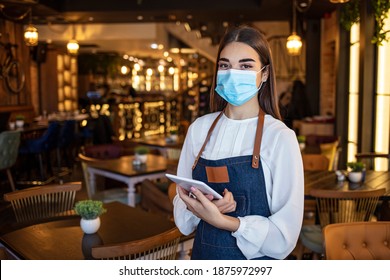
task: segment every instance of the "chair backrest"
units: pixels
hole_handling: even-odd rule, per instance
[[[377,153],[371,152],[373,153],[359,153],[355,155],[357,161],[361,161],[362,162],[366,165],[366,169],[375,170],[386,170],[390,171],[390,154],[388,153]]]
[[[75,139],[76,129],[76,121],[74,120],[66,120],[60,129],[59,134],[58,144],[59,148],[65,148],[69,146]]]
[[[321,154],[326,156],[327,157],[329,161],[328,170],[337,170],[338,156],[338,150],[339,142],[337,139],[336,141],[329,143],[323,143],[319,144],[321,150]]]
[[[356,222],[352,223],[343,223],[327,225],[324,229],[324,240],[326,255],[326,259],[331,260],[390,260],[390,222]]]
[[[2,169],[6,169],[12,167],[15,163],[17,159],[19,146],[20,144],[20,132],[18,131],[5,131],[1,133],[0,134],[0,170]]]
[[[117,244],[112,244],[104,245],[92,248],[92,256],[96,259],[108,259],[117,260],[126,259],[149,260],[172,260],[176,259],[176,254],[180,239],[182,235],[176,227],[173,229],[151,237],[139,240]]]
[[[322,228],[329,224],[338,223],[364,221],[370,221],[378,203],[379,197],[387,191],[383,187],[382,189],[345,191],[320,189],[313,189],[310,191],[310,195],[316,198],[317,210],[320,223]]]
[[[93,145],[84,147],[83,153],[79,153],[78,158],[80,159],[84,177],[84,181],[87,192],[88,198],[93,199],[96,193],[96,191],[90,184],[88,168],[88,164],[99,162],[105,159],[111,159],[118,158],[123,155],[123,147],[119,145],[113,144],[100,144],[98,145]]]
[[[60,126],[58,122],[50,122],[48,127],[47,129],[42,136],[38,138],[30,139],[26,142],[28,152],[33,153],[39,153],[48,151],[54,149],[58,147],[58,143],[60,128]]]
[[[157,184],[146,178],[141,184],[140,188],[141,198],[140,205],[144,210],[164,215],[168,218],[171,218],[173,215],[173,205],[169,199],[167,191],[169,189],[161,190],[157,185]]]
[[[72,182],[74,183],[61,184],[54,184],[43,186],[33,187],[4,194],[4,200],[11,203],[17,222],[22,222],[36,220],[58,216],[63,216],[72,214],[75,201],[76,192],[81,190],[81,182]]]
[[[321,154],[302,154],[302,158],[303,162],[304,170],[328,170],[329,164],[329,159],[325,156]]]
[[[100,145],[95,145],[85,146],[84,149],[83,154],[88,157],[98,159],[111,159],[118,158],[123,155],[123,147],[119,145],[115,144],[98,144]]]
[[[171,183],[168,188],[168,196],[171,203],[173,204],[173,201],[177,193],[176,190],[176,183]]]

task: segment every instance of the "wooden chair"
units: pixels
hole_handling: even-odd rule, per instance
[[[20,141],[21,136],[19,131],[5,131],[0,133],[0,170],[6,170],[8,178],[12,191],[16,191],[15,185],[11,171],[11,169],[15,164],[17,160]]]
[[[335,141],[328,143],[323,143],[319,144],[321,150],[321,154],[327,157],[329,161],[328,168],[328,170],[337,170],[338,161],[339,151],[339,140],[335,140]]]
[[[390,154],[382,153],[359,153],[355,155],[357,161],[361,161],[361,162],[365,163],[367,169],[374,170],[378,169],[378,164],[382,164],[386,167],[387,164],[387,170],[390,171]],[[381,163],[377,161],[382,161],[382,163]]]
[[[319,154],[302,154],[302,158],[303,162],[304,170],[328,170],[329,166],[329,160],[325,155]]]
[[[368,191],[361,191],[357,190],[346,191],[319,189],[312,189],[309,194],[316,199],[317,211],[320,224],[318,225],[303,225],[300,235],[300,240],[305,247],[318,254],[324,254],[323,237],[322,230],[327,224],[364,221],[370,221],[373,217],[373,215],[379,201],[379,197],[385,193],[386,189],[376,189]]]
[[[100,162],[105,159],[95,158],[87,156],[81,153],[79,153],[78,157],[81,163],[83,174],[85,187],[87,192],[88,199],[100,200],[106,203],[113,201],[118,201],[128,205],[128,193],[127,188],[123,188],[121,187],[98,191],[97,189],[91,186],[90,181],[90,176],[88,170],[88,165],[95,163]],[[109,158],[116,158],[111,156],[118,154],[115,152],[113,153],[108,153]],[[100,155],[108,154],[104,150]]]
[[[162,190],[156,183],[148,179],[146,179],[141,183],[140,188],[141,198],[140,205],[144,210],[160,214],[169,218],[173,218],[173,205],[169,198],[168,193],[169,185]],[[168,184],[170,183],[165,183]]]
[[[325,156],[321,154],[302,154],[302,158],[303,162],[304,170],[314,171],[317,170],[328,170],[329,164],[329,159]],[[305,219],[310,219],[314,217],[315,215],[316,209],[316,205],[314,200],[305,200],[304,203],[304,215]]]
[[[176,227],[175,228],[157,235],[148,238],[117,244],[112,244],[104,245],[92,248],[92,254],[93,258],[98,259],[123,260],[129,259],[134,260],[172,260],[176,259],[176,255],[180,239],[182,235]]]
[[[390,260],[390,222],[356,222],[352,223],[340,223],[327,225],[324,229],[324,240],[326,256],[326,259],[331,260]]]
[[[33,187],[4,194],[4,200],[11,203],[17,222],[23,222],[36,220],[58,216],[64,216],[72,214],[75,201],[76,192],[81,190],[81,182],[75,182],[60,185],[54,184],[43,186]]]

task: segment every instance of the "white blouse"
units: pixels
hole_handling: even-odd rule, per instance
[[[271,214],[268,218],[257,215],[239,217],[240,225],[237,231],[231,234],[236,238],[238,247],[248,259],[265,256],[280,259],[286,258],[296,246],[302,224],[304,197],[304,179],[302,159],[295,132],[290,129],[282,122],[266,114],[265,119],[260,153],[264,174],[268,201]],[[233,120],[223,115],[218,122],[202,155],[204,159],[213,160],[245,155],[252,155],[257,124],[257,117],[243,120]],[[192,179],[192,165],[202,146],[211,125],[220,112],[216,112],[200,117],[190,126],[182,149],[178,167],[177,175]],[[187,209],[183,202],[177,194],[174,200],[174,218],[177,226],[183,234],[188,235],[195,230],[200,220]]]

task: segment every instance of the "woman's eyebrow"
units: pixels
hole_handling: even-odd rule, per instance
[[[239,61],[240,63],[245,62],[256,62],[254,59],[250,58],[246,58],[244,59],[240,59]]]
[[[225,58],[220,58],[219,61],[222,61],[229,62],[229,59]]]

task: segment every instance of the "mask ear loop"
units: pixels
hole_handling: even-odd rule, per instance
[[[263,83],[267,81],[268,79],[269,74],[268,67],[270,65],[266,65],[259,71],[263,71],[261,70],[265,69],[267,70],[263,72],[265,73],[262,73],[262,81]]]

